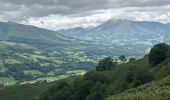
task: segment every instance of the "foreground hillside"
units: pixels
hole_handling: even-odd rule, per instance
[[[112,96],[105,100],[169,100],[170,98],[170,76],[168,76],[168,77],[162,80],[156,82],[152,82],[145,85],[141,86],[137,88],[134,88],[126,91],[120,94]]]

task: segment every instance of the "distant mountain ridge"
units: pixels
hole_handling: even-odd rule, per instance
[[[170,24],[165,24],[158,22],[139,21],[119,20],[111,19],[100,25],[89,30],[87,30],[83,28],[79,28],[79,32],[81,32],[82,33],[78,35],[84,34],[81,36],[74,36],[77,35],[76,28],[75,29],[71,29],[71,33],[70,30],[60,31],[62,34],[62,32],[69,35],[70,37],[69,33],[73,34],[74,32],[75,34],[76,35],[71,35],[75,37],[86,38],[92,40],[100,39],[104,38],[108,38],[108,35],[111,38],[137,38],[135,37],[143,38],[150,37],[154,35],[158,35],[161,34],[166,35],[170,33]]]
[[[85,28],[81,27],[75,27],[77,28],[65,29],[58,30],[59,33],[63,33],[64,35],[77,38],[82,38],[80,37],[87,35],[84,33],[86,33],[92,29],[94,28],[92,27]]]

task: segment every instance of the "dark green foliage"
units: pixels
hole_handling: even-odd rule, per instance
[[[102,71],[109,70],[114,67],[116,67],[114,66],[118,63],[117,62],[113,62],[113,59],[111,57],[107,57],[105,58],[100,61],[99,62],[98,66],[96,68],[97,71]]]
[[[168,54],[167,54],[169,49],[168,45],[164,43],[162,43],[155,45],[151,50],[149,56],[149,63],[153,66],[160,64],[160,63],[166,59]]]
[[[121,61],[125,63],[127,60],[127,59],[125,55],[121,55],[119,58]]]
[[[129,62],[135,61],[137,59],[133,58],[131,58],[130,57]]]
[[[130,69],[129,70],[126,75],[126,81],[132,85],[130,86],[134,86],[134,87],[144,84],[153,80],[153,78],[149,72],[148,71],[148,70],[140,68],[140,66],[135,66]]]
[[[55,84],[53,83],[40,83],[42,84],[38,83],[40,84],[26,85],[20,85],[12,86],[8,87],[0,88],[0,100],[38,100],[39,95],[43,93],[46,90],[53,85]]]
[[[75,94],[76,100],[104,100],[104,92],[107,86],[108,83],[109,85],[109,79],[105,76],[101,74],[94,72],[87,72],[89,73],[85,74],[85,76],[81,79],[76,80],[74,83]]]
[[[104,100],[105,99],[104,96],[105,89],[107,88],[106,84],[103,84],[99,82],[97,83],[90,89],[90,93],[86,98],[86,100]]]
[[[139,87],[130,89],[119,94],[112,96],[105,100],[169,100],[170,98],[170,76],[167,77],[162,79],[158,81],[151,82],[147,84],[140,86]]]
[[[69,97],[69,100],[74,100],[72,94],[72,88],[71,87],[67,82],[63,81],[59,81],[56,85],[52,86],[48,91],[49,92],[46,92],[42,95],[40,97],[41,100],[68,100]]]
[[[40,100],[104,100],[105,93],[104,95],[104,93],[106,88],[109,83],[108,78],[102,75],[95,72],[88,72],[84,77],[77,79],[71,84],[66,83],[68,82],[62,82],[64,81],[59,82],[54,86],[50,88],[47,92],[43,93],[40,97]]]

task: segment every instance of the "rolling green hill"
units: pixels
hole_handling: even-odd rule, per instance
[[[50,52],[46,51],[42,49],[37,48],[31,45],[21,43],[17,43],[4,41],[0,41],[0,84],[7,85],[11,85],[23,83],[25,81],[30,81],[35,80],[33,81],[53,80],[53,81],[64,78],[69,77],[81,75],[87,71],[82,68],[73,67],[69,67],[66,65],[69,65],[67,60],[63,60],[70,56],[69,54],[62,57],[60,53],[56,51]],[[78,58],[75,59],[78,59],[79,55],[74,55]],[[80,60],[85,58],[81,57]]]

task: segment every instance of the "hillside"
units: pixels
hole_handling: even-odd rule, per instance
[[[149,83],[144,85],[137,88],[134,88],[126,91],[120,94],[112,96],[105,100],[137,100],[135,99],[142,100],[169,100],[170,96],[170,91],[169,93],[170,87],[170,76],[166,77],[165,79],[158,81]]]
[[[40,97],[40,100],[56,100],[54,99],[63,100],[67,100],[69,97],[69,100],[104,100],[111,95],[115,95],[115,97],[114,96],[109,100],[115,100],[114,98],[116,97],[118,98],[117,100],[123,100],[125,99],[121,96],[123,95],[130,100],[131,100],[131,97],[129,97],[130,94],[127,92],[124,93],[125,90],[131,89],[135,92],[137,92],[137,96],[140,95],[142,96],[138,99],[141,100],[147,100],[141,98],[148,98],[148,94],[144,94],[145,93],[145,89],[149,91],[155,91],[151,96],[153,95],[153,97],[149,97],[154,100],[156,99],[161,100],[160,97],[164,96],[164,100],[168,100],[169,98],[168,94],[169,94],[168,90],[169,86],[169,78],[163,80],[164,78],[169,76],[169,68],[170,70],[169,63],[169,52],[170,50],[168,45],[164,44],[159,44],[155,46],[151,50],[150,54],[140,59],[136,60],[131,60],[127,63],[119,64],[115,66],[116,65],[111,65],[110,59],[108,63],[106,60],[100,61],[98,67],[102,67],[101,68],[100,70],[96,68],[96,71],[86,73],[83,77],[80,77],[74,80],[73,82],[69,83],[66,81],[59,81],[52,87],[47,91],[43,93]],[[159,85],[160,90],[155,90],[157,85],[158,87]],[[152,65],[151,61],[152,62],[153,62],[157,64],[158,65]],[[142,92],[142,88],[140,88],[141,85],[143,88],[143,95],[141,92]],[[138,97],[134,97],[132,93],[132,95],[132,99]],[[168,57],[164,59],[161,58],[164,57]],[[142,86],[144,84],[146,84],[146,86]],[[160,96],[159,98],[154,96]],[[139,87],[139,88],[136,89],[134,88]],[[149,83],[149,82],[153,82],[154,83]],[[162,70],[165,69],[166,67],[166,70]],[[153,85],[158,84],[155,86]],[[158,93],[159,95],[155,94]],[[106,67],[106,69],[103,68]],[[149,85],[147,85],[148,82]],[[157,82],[154,81],[159,81]],[[63,95],[60,94],[65,94]]]
[[[89,40],[104,42],[107,42],[104,40],[102,40],[107,38],[108,41],[115,39],[127,39],[127,37],[130,38],[137,38],[141,40],[151,38],[156,37],[160,35],[162,35],[167,36],[169,32],[170,34],[169,23],[165,24],[158,22],[140,21],[136,21],[113,19],[111,19],[103,23],[102,24],[95,27],[89,28],[77,28],[65,30],[59,30],[59,32],[66,34],[67,34],[70,36],[77,37],[75,36]],[[80,34],[77,34],[78,33]]]
[[[59,80],[51,84],[44,85],[43,81],[42,83],[26,85],[7,87],[3,87],[0,91],[0,99],[4,98],[7,100],[19,100],[20,97],[33,100],[32,99],[35,97],[39,98],[40,96],[40,100],[69,100],[76,100],[104,100],[108,97],[108,100],[125,100],[123,99],[132,100],[138,98],[138,100],[168,100],[169,98],[169,83],[170,79],[169,75],[170,71],[169,62],[169,52],[170,50],[168,45],[164,44],[158,44],[152,48],[151,53],[147,55],[142,58],[136,60],[132,58],[129,62],[116,65],[112,66],[111,69],[101,70],[92,71],[88,72],[83,76],[71,79]],[[166,54],[166,59],[159,60],[159,64],[158,64],[154,66],[150,64],[150,57],[154,57],[155,60],[151,60],[153,61],[157,61],[154,63],[157,63],[160,58],[159,54]],[[9,93],[16,90],[17,89],[18,91],[14,98],[13,95],[6,95]],[[157,55],[158,56],[149,56],[153,53]],[[99,67],[103,67],[108,64],[105,64]],[[41,91],[40,93],[35,91],[39,91],[37,90]],[[159,51],[161,50],[165,51],[166,52]],[[22,91],[26,89],[28,91]],[[41,85],[43,87],[40,89]],[[23,94],[27,94],[28,95],[23,95]],[[168,51],[166,51],[167,49],[168,47]],[[27,86],[29,87],[31,88],[27,88]],[[156,53],[159,52],[158,54]],[[35,90],[34,92],[32,91]]]
[[[34,26],[24,25],[11,22],[1,22],[0,25],[0,36],[1,34],[0,40],[4,41],[8,41],[22,43],[33,45],[35,45],[41,47],[43,44],[43,46],[48,45],[63,45],[68,43],[72,41],[72,38],[69,38],[58,33],[57,32],[45,29],[38,28]]]
[[[60,81],[57,81],[57,82],[51,84],[47,84],[45,85],[42,83],[38,84],[40,85],[33,84],[20,86],[16,86],[6,87],[2,89],[0,89],[0,99],[11,100],[19,100],[24,98],[24,100],[38,100],[36,99],[32,99],[41,95],[41,93],[45,92],[46,90],[47,89],[51,87],[52,88],[50,89],[55,88],[50,86],[54,85],[52,86],[56,86]],[[120,81],[121,83],[125,80],[124,79],[123,77],[127,74],[124,73],[128,72],[128,69],[134,65],[143,64],[143,68],[144,66],[144,64],[147,63],[147,59],[145,58],[143,58],[136,61],[125,64],[118,65],[115,70],[100,72],[92,72],[92,74],[89,73],[89,76],[86,77],[88,77],[91,79],[91,76],[96,75],[98,75],[93,77],[97,80],[101,77],[102,77],[102,80],[109,79],[109,82],[111,82],[108,88],[107,88],[109,92],[118,91],[119,89],[115,88],[121,86]],[[81,88],[80,88],[76,91],[80,91],[78,90],[82,88],[86,89],[87,85],[83,84],[83,83],[87,83],[86,82],[83,78],[82,82],[80,79],[84,77],[79,77],[78,80],[77,80],[78,84],[82,83],[82,84]],[[73,83],[75,79],[72,79],[72,82],[70,82],[67,80],[64,81],[71,83],[69,84],[73,84]],[[13,93],[15,94],[13,95],[10,94],[16,91],[17,89],[17,93]],[[66,98],[67,97],[65,93],[63,90],[63,94]],[[85,91],[81,93],[83,93],[86,91],[82,90],[83,91]],[[94,99],[92,100],[96,100],[98,99]],[[28,95],[23,95],[26,94]],[[64,99],[59,99],[62,100]]]
[[[65,57],[59,56],[60,54],[56,51],[50,52],[40,49],[37,48],[30,45],[19,43],[10,42],[4,41],[0,41],[0,84],[3,85],[10,85],[19,84],[25,81],[32,81],[30,80],[39,81],[48,80],[53,81],[64,78],[69,77],[71,77],[81,75],[87,71],[84,69],[88,69],[88,67],[84,68],[73,66],[75,67],[69,67],[66,65],[69,65],[69,57],[68,60],[63,60],[63,58],[67,59],[67,55],[63,56]]]

